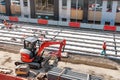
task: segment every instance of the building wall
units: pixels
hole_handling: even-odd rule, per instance
[[[118,1],[117,13],[116,14],[115,22],[120,23],[120,1]]]
[[[101,22],[102,16],[102,14],[105,14],[102,12],[103,6],[103,0],[86,0],[86,2],[83,0],[34,0],[34,3],[35,5],[30,4],[30,2],[33,0],[26,0],[28,1],[27,6],[28,7],[24,6],[26,4],[22,1],[24,0],[16,0],[21,2],[15,2],[17,3],[12,2],[12,0],[11,1],[8,5],[8,2],[7,4],[5,3],[4,5],[4,1],[8,1],[6,0],[0,0],[0,14],[6,14],[4,13],[8,14],[9,11],[6,10],[9,10],[9,4],[10,6],[10,11],[9,15],[14,16],[27,17],[24,15],[28,15],[28,17],[36,18],[40,18],[54,20],[60,20],[60,19],[64,21],[79,21],[77,20],[82,21],[84,20],[89,21],[97,21]],[[116,13],[113,15],[117,15],[115,17],[115,21],[116,23],[120,23],[120,2],[119,0],[117,1],[118,5],[117,3]],[[113,1],[112,0],[108,0],[107,7],[107,11],[109,12],[112,10],[110,10],[113,3]],[[109,20],[109,17],[108,18]]]

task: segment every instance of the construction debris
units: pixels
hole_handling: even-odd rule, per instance
[[[13,70],[5,68],[1,68],[0,66],[0,73],[6,74],[10,74],[14,71]]]

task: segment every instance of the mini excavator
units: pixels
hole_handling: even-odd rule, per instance
[[[64,48],[66,44],[66,40],[58,41],[46,41],[42,42],[35,37],[27,37],[24,41],[24,46],[20,51],[21,57],[21,61],[19,61],[15,62],[15,64],[16,66],[22,64],[27,64],[31,67],[29,68],[35,69],[39,69],[43,67],[46,67],[44,66],[48,63],[52,56],[56,57],[55,58],[54,62],[55,60],[55,62],[60,60],[61,59],[61,55],[62,49],[64,52]],[[50,46],[53,45],[59,45],[59,47],[57,51],[53,51],[48,53],[50,55],[48,56],[43,56],[45,48]]]

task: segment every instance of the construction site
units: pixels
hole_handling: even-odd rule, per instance
[[[0,80],[120,80],[120,0],[0,0]]]
[[[120,37],[119,32],[107,31],[98,30],[92,29],[82,29],[65,27],[65,28],[59,26],[43,25],[34,24],[28,23],[24,23],[12,22],[8,21],[7,23],[12,24],[11,26],[6,26],[5,24],[1,23],[0,24],[0,55],[0,80],[120,80],[120,54],[119,56],[120,50]],[[102,55],[100,54],[102,50],[102,45],[105,40],[107,45],[106,55]]]

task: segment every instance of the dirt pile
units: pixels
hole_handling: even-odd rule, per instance
[[[75,64],[83,64],[93,66],[105,68],[117,70],[119,68],[117,66],[119,65],[115,62],[108,59],[104,57],[100,58],[98,57],[88,56],[74,55],[69,55],[71,56],[67,59],[68,58],[62,58],[62,61],[69,62]]]

